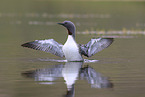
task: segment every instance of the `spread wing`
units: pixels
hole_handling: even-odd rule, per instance
[[[80,50],[81,54],[86,56],[89,57],[90,57],[100,51],[104,49],[105,48],[106,48],[112,44],[113,40],[113,38],[98,38],[96,39],[90,39],[92,40],[87,43],[88,44],[82,45],[80,45]]]
[[[57,56],[62,57],[64,56],[62,49],[62,47],[63,45],[58,43],[53,39],[47,39],[45,40],[35,40],[35,41],[22,44],[21,46],[31,48],[37,50],[39,50],[51,53]]]

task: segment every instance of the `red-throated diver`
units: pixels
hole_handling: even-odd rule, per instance
[[[39,40],[35,40],[35,41],[22,44],[21,46],[43,51],[48,52],[60,57],[65,57],[67,61],[84,61],[83,57],[81,56],[84,55],[88,57],[90,57],[96,53],[104,49],[105,48],[106,48],[113,42],[113,38],[103,38],[91,39],[87,44],[83,45],[78,45],[75,40],[75,31],[76,29],[74,24],[70,21],[65,21],[61,23],[57,23],[61,25],[62,25],[67,28],[68,32],[68,36],[67,40],[64,45],[58,43],[53,39]]]

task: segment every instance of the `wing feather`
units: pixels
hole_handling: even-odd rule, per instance
[[[87,56],[87,57],[91,57],[92,56],[98,52],[99,52],[105,48],[106,48],[112,44],[113,40],[113,38],[99,38],[95,39],[91,39],[88,43],[84,45],[80,45],[80,50],[81,54]]]
[[[21,46],[31,48],[37,50],[39,50],[51,53],[60,57],[63,57],[64,55],[62,50],[62,46],[64,45],[58,43],[53,39],[49,39],[45,40],[36,40],[32,42],[28,42],[21,45]]]

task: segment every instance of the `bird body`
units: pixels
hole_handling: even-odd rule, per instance
[[[57,42],[53,39],[39,40],[37,40],[30,42],[25,43],[21,45],[21,46],[43,51],[48,52],[60,57],[65,57],[67,61],[84,61],[82,55],[89,57],[93,56],[93,55],[102,50],[105,48],[106,48],[112,44],[113,40],[113,38],[101,38],[91,39],[88,43],[83,45],[83,44],[78,45],[76,42],[75,37],[75,25],[70,21],[65,21],[61,23],[57,23],[65,27],[66,29],[67,27],[68,32],[68,36],[67,40],[64,45],[61,44]]]
[[[83,59],[79,51],[79,49],[78,45],[74,39],[71,35],[68,35],[68,39],[67,40],[62,48],[64,54],[66,59],[69,61],[83,61]]]

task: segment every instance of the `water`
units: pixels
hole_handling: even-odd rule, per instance
[[[76,97],[89,97],[87,96],[96,97],[145,97],[144,89],[145,91],[145,67],[144,52],[145,46],[144,44],[145,38],[144,34],[127,34],[124,32],[130,31],[135,33],[138,32],[144,32],[145,16],[144,10],[145,8],[145,2],[101,2],[87,1],[83,2],[79,1],[65,1],[61,2],[53,1],[28,0],[22,1],[13,0],[13,1],[8,0],[6,1],[0,1],[0,47],[0,97],[62,97],[68,94],[73,95]],[[65,20],[71,20],[76,24],[78,33],[77,32],[76,38],[77,42],[84,44],[88,42],[92,37],[96,37],[100,36],[105,37],[115,37],[115,40],[112,45],[108,48],[94,55],[93,57],[89,58],[83,57],[86,59],[91,60],[91,61],[84,63],[66,63],[65,60],[54,55],[43,52],[21,47],[20,45],[26,42],[41,39],[48,39],[52,38],[59,42],[63,44],[67,37],[66,30],[61,26],[56,24]],[[73,85],[69,85],[67,89],[66,78],[67,74],[69,76],[68,80],[73,83]],[[108,34],[108,31],[115,31],[115,34],[112,33]],[[104,33],[97,34],[96,31],[101,31]],[[70,74],[73,76],[71,80]],[[123,33],[119,34],[121,30]],[[95,62],[93,60],[99,60]]]

